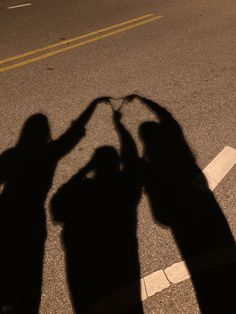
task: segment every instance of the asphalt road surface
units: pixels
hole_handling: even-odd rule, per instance
[[[236,150],[236,42],[236,2],[232,0],[195,0],[191,1],[155,0],[102,1],[48,0],[26,2],[22,0],[0,0],[0,155],[11,147],[19,148],[22,128],[29,117],[39,112],[47,117],[53,139],[58,139],[88,106],[93,100],[103,96],[118,98],[133,94],[141,95],[166,109],[178,123],[184,135],[180,141],[188,144],[199,168],[203,171],[226,146]],[[157,221],[151,211],[152,204],[147,191],[140,197],[134,225],[124,221],[125,215],[113,215],[110,222],[106,215],[102,220],[95,200],[93,211],[82,216],[78,226],[85,257],[78,268],[86,264],[87,268],[82,274],[81,285],[70,293],[70,286],[81,276],[71,270],[72,283],[68,284],[66,273],[70,273],[70,255],[69,232],[60,240],[63,224],[56,224],[52,214],[51,201],[60,187],[67,182],[88,163],[97,148],[107,144],[121,150],[119,130],[115,128],[111,108],[105,100],[98,103],[94,113],[86,124],[86,137],[80,128],[75,132],[78,137],[59,157],[52,166],[45,197],[46,223],[47,232],[43,262],[40,313],[66,314],[73,313],[73,303],[78,313],[96,301],[101,306],[90,310],[96,313],[142,313],[146,314],[201,313],[213,313],[202,296],[201,283],[207,280],[206,287],[218,286],[214,303],[220,307],[214,313],[236,313],[236,305],[232,300],[235,271],[235,247],[232,240],[222,244],[223,252],[219,253],[219,265],[210,269],[204,278],[205,271],[194,277],[192,264],[187,264],[190,275],[181,275],[182,267],[175,272],[183,279],[172,281],[165,270],[190,256],[186,236],[192,232],[185,215],[179,214],[178,223],[170,223],[165,226]],[[18,245],[10,273],[18,265],[25,267],[24,253],[33,249],[23,242],[15,241],[29,226],[23,222],[27,214],[24,205],[36,201],[32,193],[40,188],[36,176],[31,172],[32,182],[26,182],[26,172],[13,169],[9,180],[15,182],[14,175],[19,172],[18,187],[10,191],[22,190],[25,198],[18,200],[19,192],[10,196],[15,207],[11,214],[1,213],[2,226],[1,243],[10,238],[13,252]],[[223,161],[212,168],[210,177],[221,170],[223,174],[210,195],[217,210],[224,214],[227,232],[235,239],[236,233],[236,186],[235,157],[230,157],[226,154]],[[146,121],[156,119],[155,112],[151,111],[138,98],[122,106],[122,123],[135,140],[140,158],[145,153],[138,132],[139,125]],[[114,264],[114,259],[101,261],[111,248],[114,256],[120,250],[112,248],[112,223],[124,234],[133,228],[137,235],[136,247],[130,249],[130,259],[124,254],[124,259]],[[173,180],[182,182],[181,165],[175,160],[182,149],[164,135],[160,149],[166,148],[167,155],[161,168],[166,186]],[[29,290],[35,285],[25,284],[22,275],[14,287],[14,274],[8,292],[18,301],[1,300],[6,310],[15,304],[19,305],[18,313],[35,313],[26,304],[32,304]],[[120,297],[109,297],[130,283],[142,278],[142,296],[137,288]],[[219,247],[210,246],[202,251],[193,246],[201,242],[188,238],[190,246],[196,258],[210,254],[214,248],[218,253]],[[208,238],[205,228],[209,227],[209,239],[214,237],[214,213],[213,220],[198,225],[199,237]],[[109,289],[108,299],[101,292],[102,303],[98,297],[99,285],[105,286],[109,277],[117,281],[117,285]],[[116,185],[117,204],[121,204],[122,192],[126,193],[133,184],[125,180],[122,186]],[[133,261],[137,270],[129,281],[125,276],[126,267],[124,260],[129,264]],[[3,200],[9,182],[0,173],[0,186]],[[30,165],[30,155],[36,147],[30,143],[23,163]],[[34,164],[35,173],[40,174],[43,162],[49,166],[47,154],[39,164]],[[130,306],[123,305],[133,298],[143,298],[142,310],[135,300]],[[75,204],[70,200],[63,210],[68,213]],[[123,100],[112,100],[113,107],[118,108]],[[4,158],[0,157],[0,171],[4,172]],[[158,270],[163,277],[152,278]],[[93,199],[94,195],[85,190],[89,198]],[[169,192],[166,201],[175,197]],[[231,254],[223,251],[229,245]],[[5,273],[6,262],[0,271]],[[15,279],[22,272],[17,269]],[[111,210],[118,205],[110,203]],[[92,183],[93,173],[88,176]],[[75,241],[72,251],[77,249]],[[63,241],[67,242],[67,252]],[[190,208],[197,205],[189,203]],[[203,213],[202,220],[207,220]],[[157,288],[161,281],[163,286]],[[202,214],[201,202],[199,210]],[[105,245],[108,238],[109,246]],[[122,278],[118,284],[118,277]]]

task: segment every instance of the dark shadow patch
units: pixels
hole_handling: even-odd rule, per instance
[[[0,274],[0,312],[9,313],[37,313],[39,307],[41,292],[43,258],[44,252],[44,246],[46,238],[46,221],[44,205],[48,192],[52,184],[53,177],[58,161],[72,150],[77,143],[85,136],[85,126],[92,114],[96,106],[96,102],[92,102],[88,107],[72,124],[69,129],[56,140],[51,139],[49,124],[46,116],[42,114],[37,114],[33,115],[25,122],[18,142],[16,146],[4,152],[0,157],[0,183],[3,187],[0,196],[0,213],[1,217],[0,228],[0,247],[1,251]]]
[[[225,248],[230,247],[235,251],[235,242],[223,212],[208,187],[207,182],[197,163],[185,139],[180,126],[171,114],[164,108],[150,100],[139,96],[134,95],[127,97],[128,102],[136,98],[156,115],[159,122],[152,121],[143,123],[140,127],[140,137],[144,147],[143,170],[143,183],[155,221],[165,228],[170,228],[182,255],[183,259],[187,261],[187,265],[190,272],[200,308],[202,313],[236,313],[236,304],[234,282],[236,278],[236,263],[220,266],[214,270],[206,270],[199,275],[195,273],[191,259],[201,256],[199,268],[204,269],[209,253]],[[197,176],[201,178],[202,189],[195,187],[193,183]]]
[[[119,307],[123,307],[123,297],[116,294],[106,302],[101,301],[107,296],[140,278],[138,252],[136,232],[137,224],[137,208],[141,195],[141,183],[139,173],[139,160],[135,143],[129,133],[125,128],[120,120],[121,116],[120,112],[114,111],[114,123],[119,136],[121,147],[120,153],[112,146],[102,146],[95,151],[90,161],[71,178],[69,182],[62,186],[52,200],[52,207],[53,217],[55,221],[63,224],[62,241],[64,245],[66,254],[67,276],[74,308],[76,313],[86,312],[90,309],[95,313],[111,313],[119,311]],[[140,284],[132,286],[132,298],[140,302]],[[141,302],[137,313],[143,313]]]

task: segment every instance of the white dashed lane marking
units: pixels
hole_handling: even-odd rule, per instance
[[[236,163],[236,149],[232,148],[233,147],[226,146],[210,163],[203,171],[203,174],[206,176],[210,190],[213,191],[220,182],[226,175]]]
[[[164,271],[168,279],[171,283],[178,283],[187,279],[190,278],[190,274],[189,272],[186,264],[185,261],[181,261],[181,262],[176,263],[171,266],[166,268]]]
[[[164,271],[163,270],[159,270],[150,274],[143,278],[145,284],[147,295],[147,297],[149,297],[161,291],[170,286],[170,282],[168,280]]]
[[[116,313],[123,313],[129,308],[140,302],[140,295],[137,295],[137,286],[140,287],[141,299],[143,301],[167,288],[172,284],[176,284],[190,278],[190,274],[187,267],[186,261],[180,261],[164,269],[158,270],[123,288],[104,299],[98,304],[92,307],[88,313],[97,313],[98,309],[104,313],[108,313],[111,307],[115,307],[112,310]],[[215,189],[220,182],[234,166],[236,163],[236,149],[226,146],[208,165],[202,172],[205,176],[211,191]],[[211,252],[204,256],[187,261],[189,262],[196,273],[200,273],[207,270],[236,261],[236,246],[233,247],[223,248],[219,250]],[[201,180],[196,180],[197,185],[201,183]]]
[[[8,10],[13,9],[24,7],[33,5],[31,4],[33,3],[23,3],[25,4],[21,4],[7,7]]]

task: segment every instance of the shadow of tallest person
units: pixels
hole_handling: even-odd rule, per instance
[[[129,102],[136,98],[156,115],[158,122],[154,121],[145,122],[140,126],[139,133],[144,146],[144,176],[143,180],[145,191],[149,199],[153,215],[156,221],[164,226],[170,228],[182,255],[186,261],[196,293],[201,313],[236,313],[235,287],[234,287],[236,263],[230,262],[226,265],[226,248],[230,248],[235,258],[235,242],[223,213],[210,190],[205,179],[198,166],[185,139],[180,126],[170,113],[164,108],[150,100],[135,95],[126,98]],[[201,188],[194,185],[194,181],[197,177],[201,178]]]
[[[101,300],[118,289],[139,278],[139,267],[136,232],[137,218],[136,210],[141,194],[141,184],[138,173],[138,165],[139,161],[135,144],[131,136],[120,120],[122,115],[114,110],[114,122],[120,141],[120,155],[113,146],[103,146],[97,149],[91,159],[69,182],[62,186],[52,200],[52,209],[54,220],[63,223],[62,239],[66,253],[67,276],[71,294],[73,306],[76,313],[99,313],[103,314],[110,313],[124,313],[121,307],[124,305],[115,298],[103,304]],[[137,284],[128,297],[135,302],[140,299],[140,288]],[[143,313],[141,304],[139,306],[139,314]]]
[[[92,114],[98,101],[94,101],[88,107],[57,140],[51,140],[48,121],[46,116],[42,114],[36,114],[30,117],[25,123],[18,142],[15,147],[8,150],[0,156],[0,184],[4,186],[0,197],[0,248],[1,252],[0,277],[0,313],[37,313],[40,301],[42,274],[42,268],[44,249],[44,244],[46,237],[46,227],[44,203],[48,192],[51,186],[55,170],[58,162],[61,158],[72,150],[85,134],[85,126]]]

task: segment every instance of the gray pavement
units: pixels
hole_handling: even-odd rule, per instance
[[[84,34],[150,13],[163,16],[161,19],[72,50],[0,74],[0,151],[2,152],[16,144],[24,122],[32,114],[41,112],[48,116],[53,138],[57,138],[93,99],[102,96],[122,97],[134,93],[144,95],[161,105],[171,112],[180,125],[201,169],[205,168],[226,145],[236,148],[236,118],[235,25],[236,3],[232,0],[198,0],[191,1],[155,0],[103,1],[54,1],[31,1],[32,6],[7,11],[7,6],[23,3],[15,0],[5,0],[0,2],[0,60]],[[61,227],[52,223],[49,202],[59,187],[70,179],[90,158],[96,148],[104,144],[119,147],[118,137],[112,123],[112,113],[109,106],[101,105],[96,110],[87,127],[86,136],[74,150],[59,162],[46,202],[47,220],[47,237],[43,273],[43,280],[40,313],[73,313],[66,281],[64,251],[60,241]],[[149,206],[147,198],[143,194],[138,211],[138,230],[140,272],[142,278],[157,270],[165,268],[183,259],[170,230],[155,224]],[[161,313],[200,313],[190,279],[162,291],[144,301],[144,314]],[[214,195],[227,219],[234,237],[236,236],[235,205],[236,201],[235,166],[225,177],[214,191]],[[123,108],[123,121],[137,142],[140,155],[143,151],[136,132],[141,121],[153,119],[153,115],[138,103]]]

